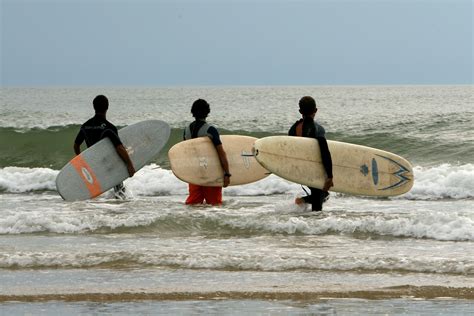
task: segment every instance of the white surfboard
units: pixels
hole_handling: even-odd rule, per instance
[[[333,178],[334,186],[329,190],[333,191],[357,195],[374,196],[396,196],[407,192],[412,188],[414,181],[412,167],[408,161],[401,157],[389,152],[368,147],[348,143],[333,141],[327,141],[331,153],[333,165]],[[255,142],[254,149],[257,161],[269,171],[283,178],[296,183],[318,188],[322,188],[327,177],[322,163],[318,141],[311,138],[284,136],[272,136],[260,139]]]
[[[129,175],[125,164],[116,151],[112,143],[107,137],[100,141],[78,155],[62,168],[56,179],[56,184],[57,190],[63,199],[68,201],[83,200],[93,198],[99,195],[117,185],[129,177]],[[167,142],[170,135],[170,128],[168,124],[162,121],[156,120],[147,120],[123,128],[118,131],[119,136],[131,159],[136,171],[140,169],[156,156],[162,148]]]
[[[217,152],[211,140],[207,137],[200,137],[194,139],[181,142],[175,145],[169,150],[168,154],[172,170],[175,175],[184,182],[205,186],[221,187],[223,184],[223,172]],[[232,175],[230,179],[230,185],[239,185],[254,182],[264,178],[268,175],[268,171],[261,166],[255,159],[252,152],[253,144],[257,139],[253,137],[234,135],[221,135],[221,139],[229,164],[229,170]]]

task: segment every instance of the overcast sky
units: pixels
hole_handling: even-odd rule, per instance
[[[293,85],[414,84],[473,84],[473,0],[198,0],[55,0],[1,0],[1,86],[120,86],[233,85]]]

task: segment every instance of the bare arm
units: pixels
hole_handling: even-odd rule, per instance
[[[129,175],[131,177],[135,174],[135,170],[132,162],[125,148],[122,144],[119,145],[115,147],[115,148],[118,154],[125,163],[126,164]]]
[[[229,185],[230,181],[230,177],[229,166],[226,154],[222,145],[221,143],[220,145],[216,146],[217,151],[221,164],[222,168],[223,168],[225,173],[224,178],[224,183],[223,187],[227,187]]]

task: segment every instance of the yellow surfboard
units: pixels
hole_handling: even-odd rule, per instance
[[[218,156],[217,151],[212,142],[208,137],[201,137],[181,142],[175,145],[169,150],[168,154],[172,170],[175,176],[185,182],[205,186],[212,186],[219,187],[223,185],[223,177],[224,173]],[[221,139],[223,147],[226,153],[229,164],[229,170],[232,175],[230,179],[230,186],[245,184],[257,181],[266,177],[269,173],[255,159],[252,152],[253,144],[257,139],[253,137],[234,135],[221,135]]]
[[[414,178],[411,164],[404,158],[389,152],[364,146],[334,141],[327,141],[331,153],[333,165],[333,178],[334,186],[329,190],[333,191],[357,195],[372,196],[394,196],[404,194],[412,188],[414,182]],[[296,183],[318,188],[322,188],[326,178],[326,173],[322,164],[318,141],[310,138],[287,136],[270,136],[255,141],[254,150],[257,161],[269,171],[283,178]]]

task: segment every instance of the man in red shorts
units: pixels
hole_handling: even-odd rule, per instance
[[[223,177],[223,187],[227,187],[229,184],[231,175],[229,171],[229,166],[226,154],[223,148],[218,131],[215,127],[206,122],[206,118],[210,112],[210,106],[204,99],[198,99],[192,104],[191,112],[195,120],[195,121],[185,128],[183,139],[187,140],[199,137],[209,137],[213,143],[217,151],[224,172]],[[189,195],[185,203],[188,204],[202,204],[205,200],[207,204],[217,205],[222,204],[222,187],[209,187],[189,184]]]

